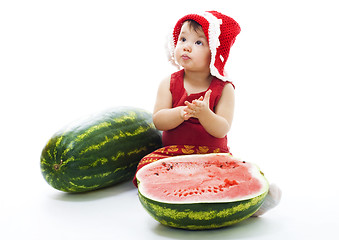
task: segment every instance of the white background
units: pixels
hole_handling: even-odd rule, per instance
[[[339,226],[337,162],[338,128],[339,119],[338,108],[338,65],[339,61],[338,8],[336,1],[288,1],[241,0],[205,1],[115,1],[33,0],[29,1],[5,0],[0,2],[0,118],[1,174],[0,239],[285,239],[338,239],[337,230]],[[63,126],[79,117],[113,106],[127,105],[152,110],[158,84],[160,80],[175,70],[168,62],[165,47],[167,34],[178,19],[186,13],[214,9],[222,12],[237,20],[242,29],[231,51],[227,67],[236,87],[236,109],[234,121],[229,137],[230,149],[235,156],[258,164],[271,182],[275,182],[283,189],[283,199],[277,208],[258,219],[250,219],[232,227],[218,230],[197,232],[178,230],[164,227],[150,217],[139,202],[136,190],[129,181],[114,187],[85,194],[65,194],[50,187],[41,176],[39,163],[41,151],[48,139]]]

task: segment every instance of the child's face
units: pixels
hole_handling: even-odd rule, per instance
[[[184,69],[194,71],[209,71],[209,67],[211,58],[211,54],[206,36],[201,28],[196,31],[190,27],[188,22],[185,22],[182,27],[175,50],[174,55],[176,60]]]

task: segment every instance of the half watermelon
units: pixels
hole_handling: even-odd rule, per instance
[[[153,217],[162,224],[173,227],[193,230],[218,228],[228,226],[239,222],[249,217],[259,209],[264,200],[269,188],[268,182],[256,165],[248,162],[237,160],[229,154],[220,153],[218,154],[201,154],[172,157],[157,161],[149,164],[139,170],[136,176],[138,183],[139,198],[143,206],[149,213]]]

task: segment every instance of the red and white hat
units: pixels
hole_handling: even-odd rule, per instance
[[[234,42],[241,29],[238,23],[232,18],[220,13],[216,11],[208,11],[201,14],[189,14],[181,18],[176,24],[173,31],[172,38],[170,42],[170,60],[175,64],[174,55],[174,49],[177,44],[179,35],[183,24],[186,20],[193,20],[201,25],[204,33],[207,38],[211,52],[211,56],[210,71],[212,75],[226,82],[228,79],[224,69],[226,62],[228,58],[230,49]]]

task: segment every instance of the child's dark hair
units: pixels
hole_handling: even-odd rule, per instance
[[[202,26],[197,22],[193,20],[188,20],[184,21],[187,22],[189,27],[195,31],[196,33],[198,30],[202,30]]]

